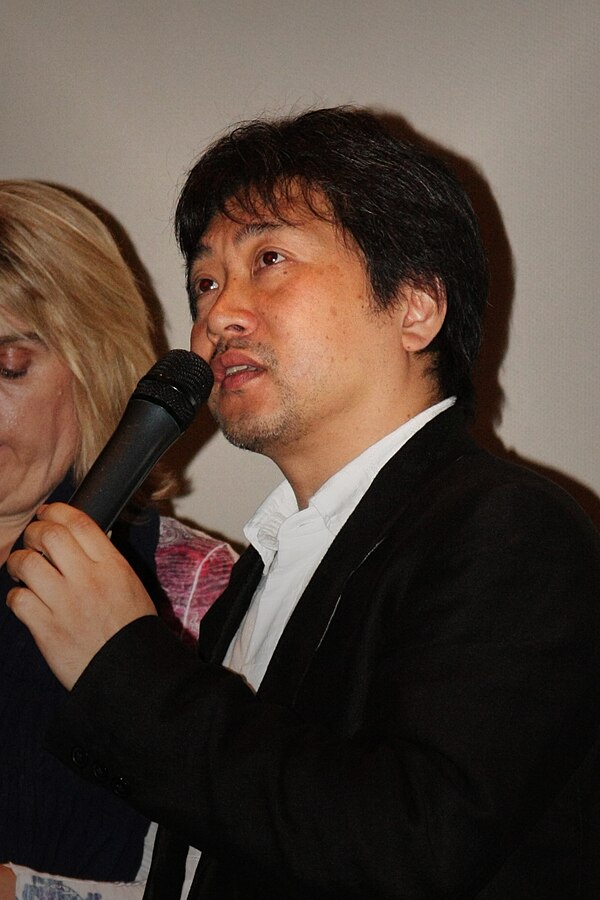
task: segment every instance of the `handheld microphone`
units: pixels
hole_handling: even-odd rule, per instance
[[[69,501],[71,505],[87,513],[105,532],[109,531],[119,514],[162,455],[191,424],[200,405],[207,400],[213,385],[213,374],[209,365],[194,352],[179,349],[170,351],[153,366],[139,382],[130,399],[116,430]]]

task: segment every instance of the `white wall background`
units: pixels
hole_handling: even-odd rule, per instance
[[[515,270],[508,348],[498,376],[506,399],[496,433],[507,448],[566,477],[594,515],[600,489],[598,391],[600,382],[598,229],[600,165],[600,8],[596,0],[259,0],[3,0],[0,55],[0,177],[37,178],[77,189],[109,211],[126,230],[162,304],[170,346],[187,346],[189,327],[181,264],[172,233],[172,214],[183,176],[207,142],[236,120],[310,106],[352,102],[405,118],[417,131],[477,165],[491,188],[509,239]],[[178,513],[209,529],[240,541],[242,524],[279,477],[271,462],[228,446],[219,435],[211,435],[187,467],[190,492],[177,502]],[[211,429],[205,421],[187,441],[187,457]]]

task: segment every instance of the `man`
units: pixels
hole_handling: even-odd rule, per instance
[[[178,238],[186,259],[193,317],[192,348],[210,361],[216,377],[210,407],[231,442],[273,458],[286,478],[246,528],[251,546],[234,569],[230,585],[202,623],[199,660],[168,636],[133,573],[84,514],[59,505],[44,508],[26,535],[29,549],[12,555],[9,571],[27,585],[11,592],[10,607],[31,629],[50,664],[73,694],[48,739],[53,752],[88,778],[103,780],[161,826],[147,897],[177,898],[188,843],[203,852],[190,897],[238,898],[589,898],[598,896],[598,706],[600,687],[599,541],[592,527],[568,496],[532,473],[496,460],[470,442],[465,424],[472,402],[470,370],[478,348],[487,281],[484,255],[471,207],[456,180],[436,158],[391,137],[366,113],[333,108],[274,123],[256,122],[223,137],[200,159],[188,178],[177,211]]]

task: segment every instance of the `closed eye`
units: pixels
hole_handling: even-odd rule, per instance
[[[24,377],[26,374],[27,376],[28,369],[14,370],[8,369],[0,366],[0,378],[4,379],[13,380]]]
[[[0,340],[0,378],[4,380],[15,380],[23,377],[27,375],[33,360],[33,351],[30,344],[23,345],[14,340],[7,339],[5,340]]]

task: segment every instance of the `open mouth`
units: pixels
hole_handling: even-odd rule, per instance
[[[222,378],[220,382],[221,387],[227,391],[235,391],[242,388],[247,384],[259,377],[264,372],[264,368],[247,363],[237,363],[232,365],[224,366],[222,370]]]
[[[241,372],[249,371],[253,372],[258,371],[257,367],[249,365],[234,365],[225,368],[225,377],[237,374]]]

